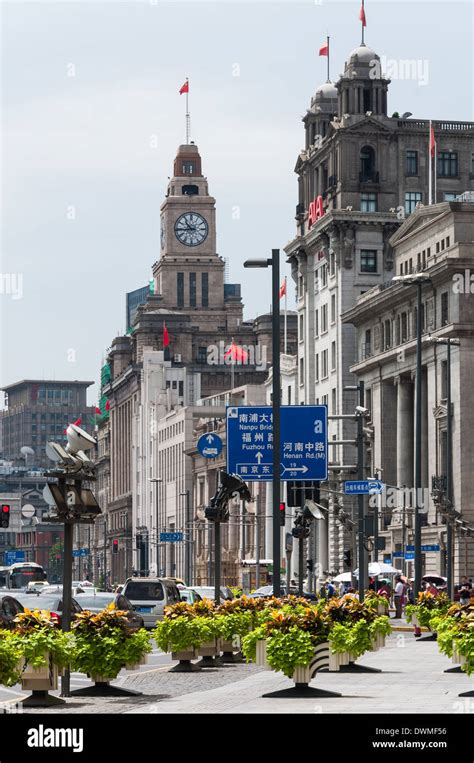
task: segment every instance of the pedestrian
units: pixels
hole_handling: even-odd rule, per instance
[[[387,582],[383,582],[383,583],[378,590],[378,595],[384,596],[389,601],[390,601],[391,593],[390,587],[388,583]]]
[[[471,589],[467,587],[462,587],[459,593],[459,600],[461,605],[463,606],[469,604],[470,604],[471,594]]]
[[[328,599],[334,596],[335,596],[335,589],[334,587],[328,579],[324,584],[321,590],[321,595],[326,599]]]
[[[402,619],[402,608],[404,601],[404,595],[405,587],[403,583],[400,575],[396,575],[395,578],[394,601],[395,605],[395,619]]]

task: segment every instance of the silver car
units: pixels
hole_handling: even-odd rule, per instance
[[[158,620],[162,619],[164,615],[164,608],[169,605],[175,604],[181,601],[179,590],[174,581],[166,578],[149,578],[136,577],[127,579],[122,594],[130,601],[134,608],[143,618],[145,628],[153,628]]]

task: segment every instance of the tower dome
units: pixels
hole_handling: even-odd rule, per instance
[[[338,107],[337,108],[338,94],[335,85],[331,82],[326,82],[318,87],[314,96],[311,101],[311,111],[329,114],[333,114],[337,113]]]

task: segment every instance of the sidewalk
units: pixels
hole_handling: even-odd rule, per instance
[[[339,713],[474,713],[474,698],[460,698],[457,694],[473,689],[473,682],[463,673],[445,674],[443,670],[453,666],[449,659],[439,654],[436,642],[419,643],[411,634],[397,633],[388,638],[386,646],[377,652],[364,655],[357,663],[382,669],[382,673],[345,674],[341,673],[318,673],[310,685],[315,687],[339,692],[344,696],[337,698],[292,699],[261,698],[263,694],[293,686],[292,682],[280,674],[269,671],[253,672],[241,680],[229,685],[146,704],[127,712],[164,713]],[[131,681],[126,684],[132,688]]]

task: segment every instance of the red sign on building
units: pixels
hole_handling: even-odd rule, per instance
[[[325,211],[323,205],[323,197],[320,195],[312,201],[309,206],[308,215],[308,225],[310,229],[313,224],[325,214]]]

